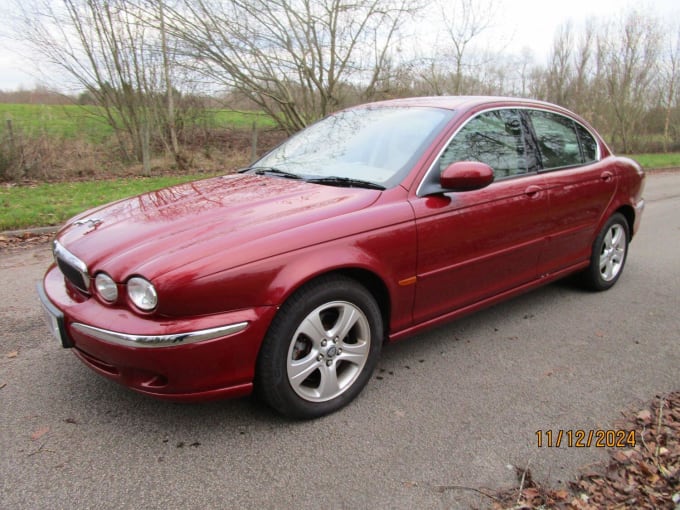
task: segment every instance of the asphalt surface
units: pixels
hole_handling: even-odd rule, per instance
[[[641,231],[633,241],[624,274],[615,287],[606,293],[588,293],[569,282],[560,282],[384,349],[379,369],[356,402],[336,414],[311,422],[287,422],[251,399],[192,405],[159,402],[136,394],[94,374],[47,334],[34,286],[51,260],[47,247],[5,250],[0,256],[0,509],[105,508],[459,508],[484,507],[493,502],[472,489],[495,489],[516,484],[513,466],[530,467],[535,479],[556,486],[574,477],[579,468],[607,458],[602,448],[537,447],[537,431],[613,429],[621,411],[680,387],[680,172],[649,175]]]

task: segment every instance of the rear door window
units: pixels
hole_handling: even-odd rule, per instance
[[[531,119],[535,134],[543,169],[547,170],[580,165],[584,163],[586,159],[582,153],[581,146],[577,132],[577,124],[570,118],[551,112],[536,110],[529,110],[528,114]]]
[[[587,129],[577,123],[576,124],[576,128],[581,148],[583,159],[583,163],[590,163],[598,160],[599,158],[598,145],[592,134],[586,130]]]

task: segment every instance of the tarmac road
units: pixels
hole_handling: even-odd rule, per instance
[[[310,422],[288,422],[250,399],[193,405],[168,404],[141,396],[93,374],[49,335],[43,322],[34,286],[51,260],[47,246],[0,252],[0,509],[107,508],[463,508],[487,506],[492,501],[471,489],[495,489],[515,484],[514,472],[507,465],[529,466],[535,479],[557,485],[574,477],[579,468],[607,457],[602,448],[539,448],[537,431],[613,429],[622,411],[680,386],[680,172],[647,176],[647,207],[639,234],[634,238],[623,277],[612,290],[596,295],[563,281],[384,349],[378,371],[357,401],[334,415]]]

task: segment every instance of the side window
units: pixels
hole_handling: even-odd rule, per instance
[[[576,128],[581,148],[583,159],[583,163],[590,163],[598,160],[598,146],[596,141],[593,137],[584,127],[579,124],[576,124]]]
[[[583,163],[580,145],[576,130],[576,123],[571,119],[555,113],[535,110],[530,110],[528,113],[531,118],[542,162],[543,169],[551,169],[579,165]]]
[[[511,176],[525,174],[536,169],[535,157],[532,152],[527,151],[524,141],[524,133],[526,129],[522,117],[517,110],[506,109],[483,112],[468,122],[456,135],[444,151],[439,161],[439,168],[443,170],[447,166],[458,161],[478,161],[489,165],[494,171],[496,179]]]

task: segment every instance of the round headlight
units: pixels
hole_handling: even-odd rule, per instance
[[[151,282],[141,277],[132,277],[127,283],[127,292],[130,299],[138,308],[144,311],[149,311],[153,309],[157,306],[158,298],[156,290]]]
[[[118,290],[117,286],[115,282],[110,276],[105,273],[99,273],[95,276],[95,287],[97,292],[102,299],[108,302],[113,302],[117,300],[118,296]]]

